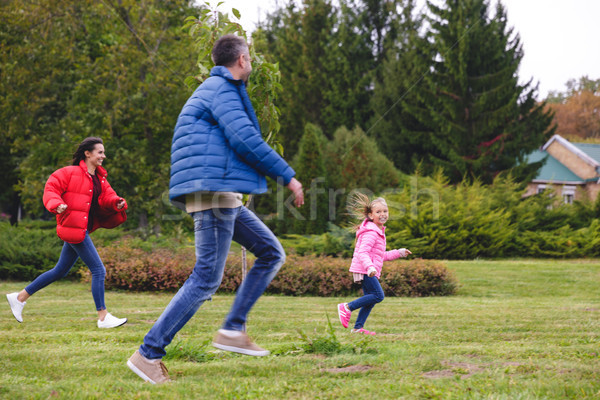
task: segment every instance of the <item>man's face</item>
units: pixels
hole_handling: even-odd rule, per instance
[[[243,54],[242,57],[243,61],[242,65],[243,69],[242,76],[242,81],[247,82],[250,75],[252,71],[251,58],[247,49]]]

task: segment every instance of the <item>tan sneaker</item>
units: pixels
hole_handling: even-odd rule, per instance
[[[128,367],[140,377],[145,380],[153,384],[162,383],[170,381],[167,369],[161,360],[153,361],[147,359],[140,354],[138,349],[130,358],[127,362]]]
[[[212,344],[215,347],[222,350],[254,356],[266,356],[270,354],[270,352],[254,344],[245,332],[240,332],[236,337],[231,337],[219,331]]]

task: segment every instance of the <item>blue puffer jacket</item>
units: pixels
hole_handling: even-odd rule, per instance
[[[245,84],[240,80],[234,80],[228,69],[219,65],[211,70],[211,76],[199,86],[185,104],[179,116],[175,127],[171,155],[170,199],[176,203],[183,203],[186,194],[202,191],[230,191],[242,193],[264,193],[267,189],[265,175],[277,180],[279,176],[286,186],[295,175],[294,170],[262,138],[258,121],[247,93]]]

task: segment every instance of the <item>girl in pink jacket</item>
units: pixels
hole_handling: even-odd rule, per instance
[[[350,320],[352,310],[361,309],[351,332],[372,335],[376,332],[367,331],[363,327],[373,307],[384,299],[384,293],[379,282],[384,261],[392,260],[412,254],[409,250],[405,249],[386,251],[385,223],[388,219],[389,213],[387,205],[384,199],[380,197],[370,201],[366,195],[359,193],[351,200],[350,208],[357,216],[364,217],[363,222],[357,227],[355,248],[350,269],[353,274],[355,282],[362,282],[363,296],[349,303],[338,303],[338,313],[340,321],[346,329]]]

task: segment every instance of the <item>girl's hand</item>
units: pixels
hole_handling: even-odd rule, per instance
[[[399,250],[401,257],[407,257],[407,256],[412,254],[413,253],[409,250],[404,248],[400,249]]]
[[[119,208],[119,210],[123,208],[125,204],[125,200],[124,199],[120,199],[117,203],[116,206],[118,210]]]
[[[65,204],[60,204],[56,209],[56,213],[59,214],[60,214],[66,210],[68,206]]]
[[[374,267],[369,267],[367,271],[367,273],[368,277],[372,277],[375,276],[377,271],[376,270]]]

